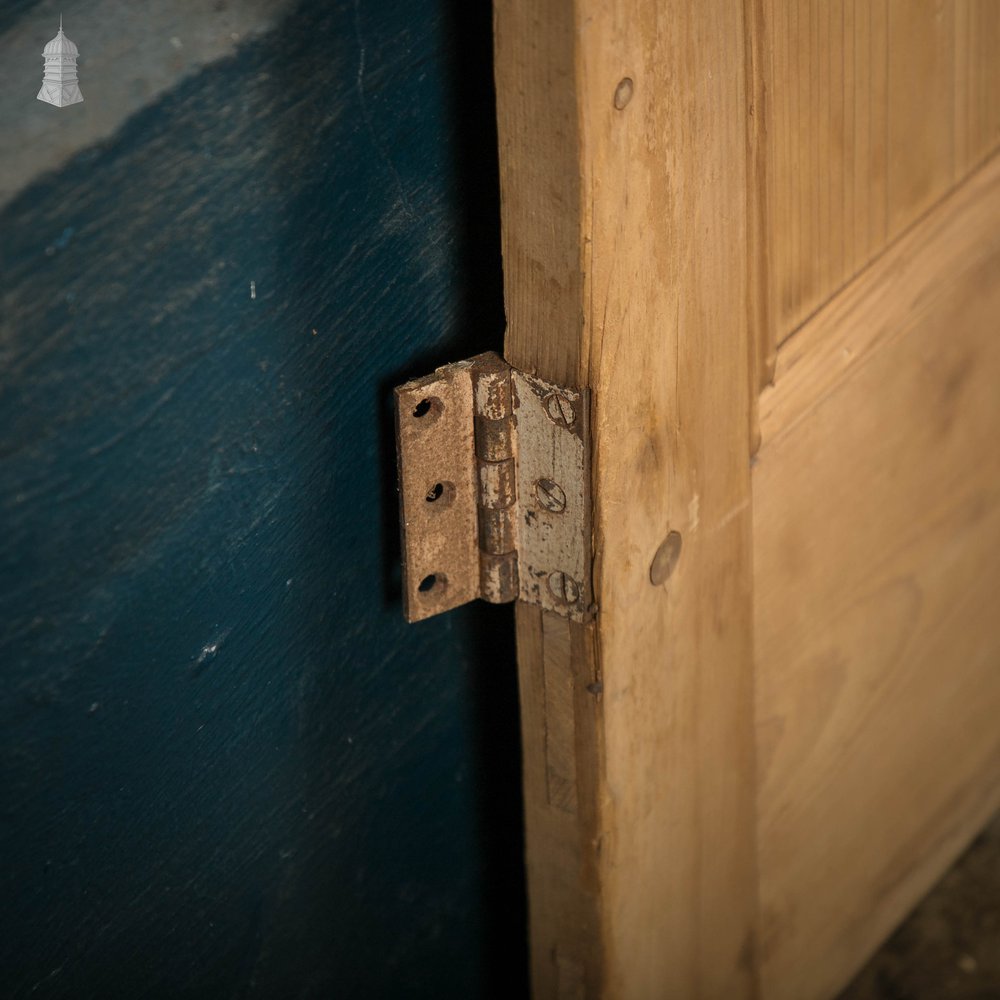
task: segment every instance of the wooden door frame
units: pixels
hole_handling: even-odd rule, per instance
[[[748,320],[746,32],[741,4],[671,0],[495,0],[495,38],[507,331],[505,357],[516,368],[592,390],[595,624],[579,626],[523,605],[516,612],[522,711],[533,989],[536,996],[751,997],[756,993],[753,937],[756,913],[750,456],[751,380],[757,378]]]

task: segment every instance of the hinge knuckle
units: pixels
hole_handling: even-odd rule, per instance
[[[488,553],[495,556],[515,552],[517,547],[516,526],[516,509],[512,506],[507,508],[479,507],[479,546],[482,553]]]
[[[511,415],[511,398],[510,369],[505,362],[496,355],[481,355],[474,359],[474,377],[475,410],[476,416],[495,421],[508,421]]]
[[[516,600],[519,592],[517,558],[516,551],[496,555],[481,550],[480,555],[480,573],[481,597],[491,603],[506,603]]]
[[[499,419],[490,418],[477,414],[474,421],[474,429],[477,457],[483,462],[496,462],[512,459],[513,455],[512,444],[512,431],[510,417]]]
[[[516,473],[513,450],[510,369],[499,359],[487,358],[475,366],[473,375],[474,433],[478,479],[478,525],[481,597],[492,603],[504,603],[515,600],[519,593],[514,515],[516,499]]]
[[[510,507],[515,503],[516,493],[516,484],[514,460],[511,458],[494,462],[480,461],[478,466],[479,496],[480,507],[488,509],[504,509]]]

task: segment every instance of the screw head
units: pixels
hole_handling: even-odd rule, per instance
[[[560,393],[554,392],[545,397],[544,404],[547,415],[559,426],[570,427],[575,423],[576,415],[572,402]]]
[[[657,550],[651,563],[649,575],[651,583],[655,586],[663,584],[672,574],[679,560],[682,546],[682,536],[676,531],[670,531]]]
[[[535,496],[540,506],[551,512],[558,513],[565,511],[567,503],[566,494],[559,484],[549,479],[542,478],[536,481],[534,485]]]
[[[552,597],[560,605],[573,605],[579,600],[580,592],[579,586],[575,580],[563,571],[555,571],[550,573],[547,579],[548,588]]]
[[[624,77],[617,86],[614,95],[614,107],[618,110],[623,110],[630,101],[633,96],[634,86],[632,79],[628,77]]]

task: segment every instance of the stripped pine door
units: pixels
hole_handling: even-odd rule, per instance
[[[1000,10],[988,0],[832,0],[658,1],[650,0],[494,0],[508,360],[522,370],[592,389],[595,623],[580,626],[519,606],[518,621],[533,981],[536,997],[832,997],[1000,804],[1000,632],[994,599],[1000,584],[1000,261],[1000,160]]]

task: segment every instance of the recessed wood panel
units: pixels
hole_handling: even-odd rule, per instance
[[[761,398],[763,441],[753,473],[755,628],[759,781],[758,830],[761,900],[761,957],[765,997],[801,1000],[830,997],[899,921],[1000,803],[1000,445],[1000,163],[995,160],[920,223],[780,349],[776,383]]]
[[[751,81],[753,90],[751,214],[759,220],[750,272],[759,303],[753,310],[760,384],[770,379],[774,348],[1000,145],[1000,6],[990,0],[811,0],[747,0],[751,38]]]

